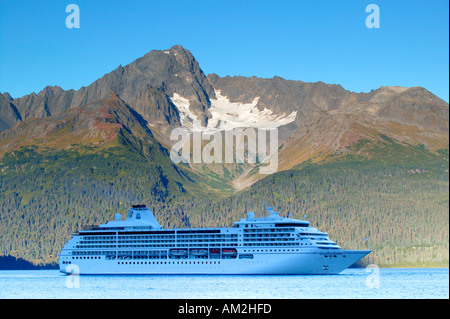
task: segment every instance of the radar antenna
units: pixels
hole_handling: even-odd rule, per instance
[[[265,202],[264,199],[263,202],[267,210],[273,210],[273,207],[269,207]]]
[[[274,211],[274,207],[269,207],[265,202],[264,200],[263,202],[266,208],[269,212],[269,216],[271,217],[278,216],[279,212],[278,211]]]

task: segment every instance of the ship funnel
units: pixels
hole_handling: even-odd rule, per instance
[[[150,227],[158,229],[162,228],[162,227],[158,222],[150,209],[144,205],[134,205],[130,208],[127,216],[127,220],[138,222],[149,225]]]

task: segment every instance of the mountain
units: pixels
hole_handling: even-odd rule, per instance
[[[177,45],[168,50],[154,50],[126,66],[121,66],[80,90],[64,90],[57,86],[48,86],[38,93],[14,99],[7,93],[0,94],[0,218],[1,224],[0,255],[17,257],[36,264],[54,264],[59,249],[71,233],[83,225],[104,222],[134,203],[145,201],[165,227],[229,226],[247,210],[263,213],[259,206],[263,199],[295,214],[308,215],[343,246],[361,249],[369,232],[376,250],[373,255],[377,263],[385,265],[448,265],[448,189],[449,105],[422,87],[382,87],[367,93],[351,92],[336,84],[314,83],[288,80],[278,77],[267,79],[253,77],[205,75],[191,52]],[[205,131],[220,132],[240,128],[278,128],[278,171],[271,175],[260,174],[263,163],[173,163],[169,155],[173,142],[169,134],[178,127],[193,132],[196,119]],[[223,148],[223,155],[236,150]]]
[[[0,94],[0,131],[10,128],[16,125],[22,118],[16,107],[11,103],[12,99],[8,93]]]
[[[250,122],[241,119],[249,115],[251,120],[260,126],[265,125],[279,128],[280,145],[291,144],[297,145],[309,135],[313,141],[305,141],[301,144],[316,144],[315,149],[324,148],[329,152],[339,151],[349,143],[345,139],[350,138],[350,143],[378,134],[383,134],[413,145],[422,144],[432,150],[448,147],[448,104],[423,88],[381,87],[368,93],[357,93],[346,90],[339,85],[330,85],[322,82],[312,83],[285,80],[279,77],[268,79],[237,77],[220,77],[214,73],[206,77],[198,63],[189,51],[177,45],[168,50],[154,50],[124,67],[120,66],[91,84],[78,90],[63,91],[59,86],[47,87],[37,94],[33,93],[15,100],[6,93],[0,96],[0,130],[8,129],[29,118],[47,118],[69,109],[79,107],[114,92],[149,123],[160,141],[170,146],[169,133],[173,128],[192,125],[193,119],[200,119],[201,125],[220,129],[252,126]],[[318,151],[310,150],[305,159],[316,157]],[[334,127],[333,134],[323,136],[328,130],[321,126]],[[296,165],[286,165],[290,168]]]
[[[177,111],[169,97],[175,92],[188,98],[191,104],[191,110],[205,121],[209,103],[209,96],[214,96],[214,91],[191,53],[180,46],[174,46],[170,50],[162,51],[153,50],[144,56],[124,67],[120,66],[113,71],[105,75],[91,84],[76,91],[72,90],[65,91],[58,87],[47,87],[37,94],[33,93],[17,99],[6,98],[0,105],[5,108],[9,105],[9,109],[16,110],[21,116],[19,120],[22,121],[32,117],[43,118],[52,116],[67,109],[84,105],[94,100],[102,98],[112,91],[117,93],[124,101],[138,112],[147,120],[161,128],[167,125],[176,126],[179,122]],[[4,117],[2,112],[1,120],[5,122],[4,127],[10,128],[19,121],[10,115]]]

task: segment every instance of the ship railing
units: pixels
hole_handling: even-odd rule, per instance
[[[88,225],[84,227],[81,229],[89,231],[92,230],[97,230],[99,229],[99,225]]]

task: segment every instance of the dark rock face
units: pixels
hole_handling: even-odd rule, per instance
[[[448,132],[449,128],[449,104],[434,95],[425,89],[420,87],[412,87],[392,96],[386,101],[381,104],[377,114],[380,117],[390,119],[393,121],[406,124],[416,125],[420,127],[441,132]]]
[[[284,114],[289,114],[295,111],[297,114],[295,122],[290,124],[291,130],[297,128],[306,128],[311,123],[315,113],[317,112],[342,108],[349,100],[351,93],[345,90],[339,85],[328,85],[322,82],[314,83],[309,83],[298,81],[291,81],[276,77],[269,79],[263,79],[255,77],[248,78],[242,77],[228,77],[221,78],[214,74],[208,76],[208,78],[215,89],[220,90],[222,95],[227,96],[231,102],[239,102],[250,103],[255,97],[260,97],[257,106],[259,110],[268,109],[279,115]]]
[[[214,91],[192,54],[180,46],[174,46],[170,50],[164,51],[153,50],[144,56],[124,67],[120,66],[115,70],[97,80],[87,87],[83,87],[77,91],[65,91],[58,87],[47,87],[38,94],[33,93],[18,99],[10,99],[8,107],[8,101],[0,101],[1,108],[8,111],[2,112],[0,118],[1,130],[7,129],[15,125],[18,120],[12,115],[14,106],[18,111],[22,120],[32,117],[42,118],[51,116],[69,108],[84,105],[94,100],[103,98],[112,91],[116,92],[125,102],[137,111],[141,113],[143,117],[150,121],[154,121],[177,126],[179,122],[178,114],[170,99],[175,92],[187,98],[190,102],[192,112],[198,115],[204,122],[208,118],[209,96],[214,97]]]
[[[370,112],[373,118],[385,119],[404,124],[414,125],[424,129],[436,130],[441,132],[448,131],[449,107],[447,103],[423,88],[382,87],[369,93],[356,93],[345,90],[339,85],[332,85],[321,82],[311,83],[287,80],[277,77],[270,79],[235,77],[220,77],[215,74],[209,74],[208,78],[214,88],[221,91],[221,94],[227,96],[231,102],[239,102],[250,103],[255,97],[260,97],[257,106],[260,110],[267,108],[278,114],[288,114],[294,111],[298,111],[295,123],[298,127],[307,127],[315,113],[341,110],[353,115],[366,115]]]
[[[114,92],[111,92],[102,99],[94,100],[83,106],[70,108],[60,112],[50,117],[38,118],[30,118],[11,129],[0,133],[0,141],[10,139],[17,142],[22,145],[33,144],[33,140],[43,143],[49,143],[56,147],[62,147],[74,142],[81,143],[84,141],[95,142],[97,145],[114,140],[121,128],[137,138],[153,138],[153,135],[148,126],[148,122],[138,113],[130,107]],[[8,151],[9,144],[4,147],[3,151]]]
[[[8,93],[2,94],[0,92],[0,131],[8,129],[14,126],[23,119],[22,118],[19,112],[13,103],[11,103],[12,99]]]
[[[300,111],[306,114],[316,111],[323,110],[330,110],[342,107],[342,104],[347,101],[350,92],[345,90],[339,85],[328,85],[322,82],[312,83],[308,83],[300,81],[292,81],[277,77],[270,79],[263,79],[255,77],[248,78],[242,77],[228,77],[221,78],[215,74],[210,74],[208,78],[215,89],[220,89],[222,94],[228,97],[231,102],[242,102],[249,103],[256,97],[260,97],[257,107],[261,110],[267,108],[277,113],[284,112],[289,113],[293,111]]]
[[[48,86],[37,94],[33,93],[17,99],[13,99],[12,102],[17,108],[21,115],[23,120],[32,117],[39,117],[39,118],[51,116],[60,112],[68,108],[74,93],[74,90],[65,91],[57,86],[52,87]]]
[[[146,118],[155,120],[155,115],[151,113],[150,107],[166,105],[167,110],[160,115],[176,115],[175,109],[170,110],[167,99],[177,93],[188,99],[191,103],[191,107],[193,112],[204,118],[209,105],[209,95],[214,96],[214,91],[191,53],[180,46],[175,46],[166,51],[154,50],[126,66],[120,67],[96,81],[89,86],[81,89],[75,93],[71,106],[78,106],[102,97],[110,91],[114,91],[128,104],[138,111],[148,111],[141,114]],[[143,92],[151,93],[147,98],[157,104],[149,104],[147,99],[141,106]],[[162,94],[154,94],[156,89]],[[147,90],[148,86],[152,87],[152,90]]]

